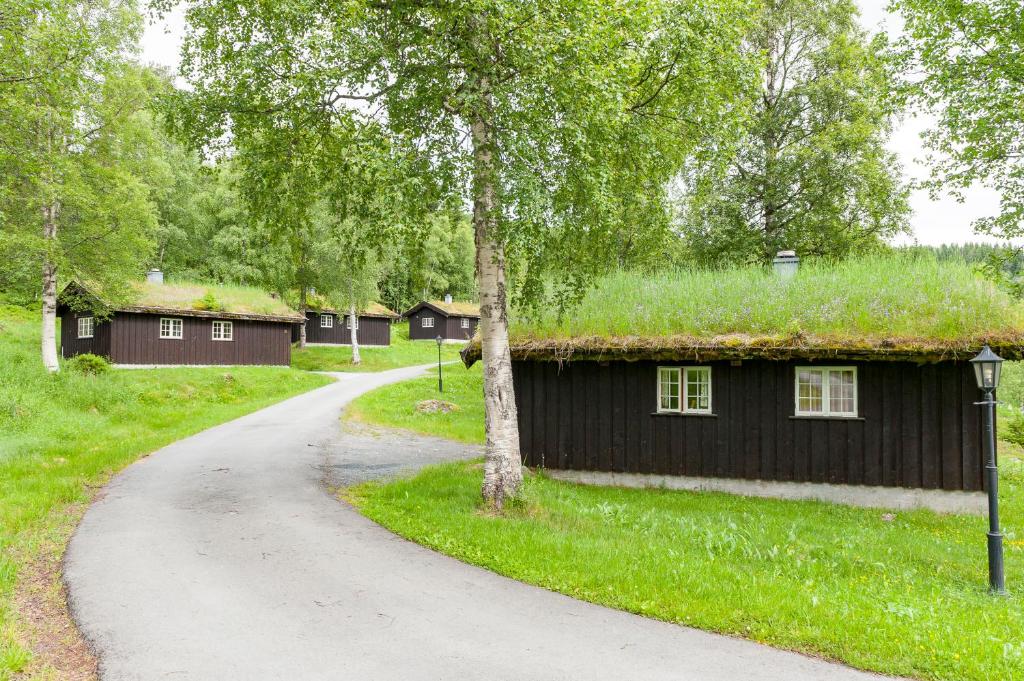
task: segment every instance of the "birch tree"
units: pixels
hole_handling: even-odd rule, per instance
[[[0,147],[5,169],[0,180],[0,212],[5,222],[0,238],[0,252],[7,256],[0,269],[13,270],[34,259],[40,271],[42,310],[41,354],[44,366],[51,372],[59,369],[55,333],[58,276],[85,278],[111,298],[125,295],[127,280],[139,269],[149,247],[147,233],[155,223],[146,180],[146,151],[153,140],[152,120],[143,112],[154,84],[149,73],[125,62],[123,55],[138,39],[142,21],[132,2],[31,2],[26,0],[5,5],[2,20],[4,62],[0,66]]]
[[[341,0],[318,3],[295,0],[276,2],[191,0],[185,13],[191,29],[185,40],[183,70],[195,89],[192,106],[183,115],[187,126],[213,139],[229,129],[235,140],[255,135],[286,115],[307,124],[350,115],[378,118],[395,134],[407,135],[431,161],[430,173],[464,192],[472,207],[486,410],[486,461],[481,495],[497,509],[520,489],[522,474],[508,335],[509,261],[525,263],[519,281],[541,281],[541,271],[530,262],[550,264],[564,257],[575,283],[601,259],[586,257],[589,234],[597,245],[634,215],[627,207],[628,196],[651,196],[637,209],[664,214],[663,190],[682,157],[702,141],[733,103],[736,84],[746,78],[736,49],[749,9],[742,0],[463,0],[448,3]],[[541,289],[536,285],[521,288],[525,295]]]

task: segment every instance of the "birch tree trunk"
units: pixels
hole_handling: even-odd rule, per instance
[[[59,364],[56,343],[57,272],[57,267],[53,260],[51,253],[56,249],[57,225],[60,208],[60,203],[55,201],[43,207],[43,233],[45,249],[42,273],[42,320],[41,351],[44,367],[51,373],[59,371]]]
[[[350,303],[349,312],[350,339],[352,351],[352,364],[357,365],[361,363],[358,341],[358,318],[355,305]]]
[[[473,219],[476,248],[476,269],[480,301],[480,327],[484,376],[485,428],[486,435],[484,477],[482,491],[483,499],[495,509],[502,509],[506,499],[515,496],[522,483],[522,470],[508,333],[504,248],[498,239],[497,173],[493,141],[492,100],[489,77],[481,76],[476,79],[481,100],[471,122],[473,153]]]

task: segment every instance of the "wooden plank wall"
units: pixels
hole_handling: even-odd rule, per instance
[[[713,416],[655,414],[657,364],[650,362],[579,362],[515,361],[513,366],[523,455],[529,465],[565,469],[961,490],[982,490],[981,414],[972,370],[967,363],[946,362],[921,366],[904,362],[844,363],[858,366],[858,419],[794,419],[794,362],[744,361],[740,367],[726,362],[713,362]]]
[[[453,316],[447,317],[429,308],[422,308],[409,316],[409,331],[410,339],[416,340],[435,339],[440,334],[443,338],[451,340],[469,340],[475,333],[479,320],[470,317],[470,329],[461,328],[462,317]],[[423,328],[421,320],[425,317],[431,317],[435,319],[434,328]]]
[[[346,326],[347,317],[334,313],[334,323],[332,328],[322,328],[319,314],[311,311],[307,313],[306,335],[308,343],[327,343],[343,345],[350,345],[350,331]],[[357,331],[357,339],[360,344],[384,346],[390,345],[391,321],[385,318],[360,316],[359,321],[359,327]],[[298,340],[297,332],[292,332],[293,341]]]
[[[80,315],[69,310],[60,316],[60,339],[62,356],[68,358],[81,354],[90,353],[106,357],[110,357],[111,327],[110,322],[94,321],[94,338],[82,339],[77,338],[77,321],[79,317],[94,316],[86,314]]]
[[[288,365],[290,361],[290,324],[277,322],[233,320],[233,341],[212,341],[212,318],[183,317],[183,339],[159,339],[159,315],[117,313],[112,320],[111,360],[119,364],[190,365]]]

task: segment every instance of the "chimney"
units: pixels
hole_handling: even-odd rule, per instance
[[[778,252],[772,263],[774,272],[784,281],[788,281],[794,277],[798,269],[799,261],[795,251],[791,250],[784,250]]]
[[[152,269],[147,272],[147,283],[151,284],[162,285],[164,282],[164,276],[162,271],[158,269]]]
[[[446,293],[444,299],[445,304],[451,304],[453,301],[452,297],[450,293]]]

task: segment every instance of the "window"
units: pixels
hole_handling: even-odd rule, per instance
[[[217,341],[233,341],[233,322],[227,321],[213,321],[212,340]]]
[[[78,338],[82,339],[89,338],[93,338],[94,334],[94,317],[90,316],[86,317],[79,317],[77,321],[78,329]]]
[[[658,367],[658,412],[706,414],[711,414],[711,367]]]
[[[461,328],[464,329],[469,329],[470,327],[470,320],[467,318],[463,318],[461,321]]]
[[[434,317],[422,317],[421,324],[422,328],[434,328]]]
[[[334,320],[333,315],[329,314],[321,314],[320,317],[320,324],[321,328],[333,328],[333,324]]]
[[[183,339],[183,323],[181,318],[160,318],[160,339]]]
[[[820,368],[798,367],[796,371],[796,416],[857,417],[857,390],[856,367],[824,367]]]
[[[346,319],[346,328],[351,330],[352,326],[352,317],[349,315]],[[359,326],[359,321],[358,317],[356,319],[355,328],[358,332]]]

